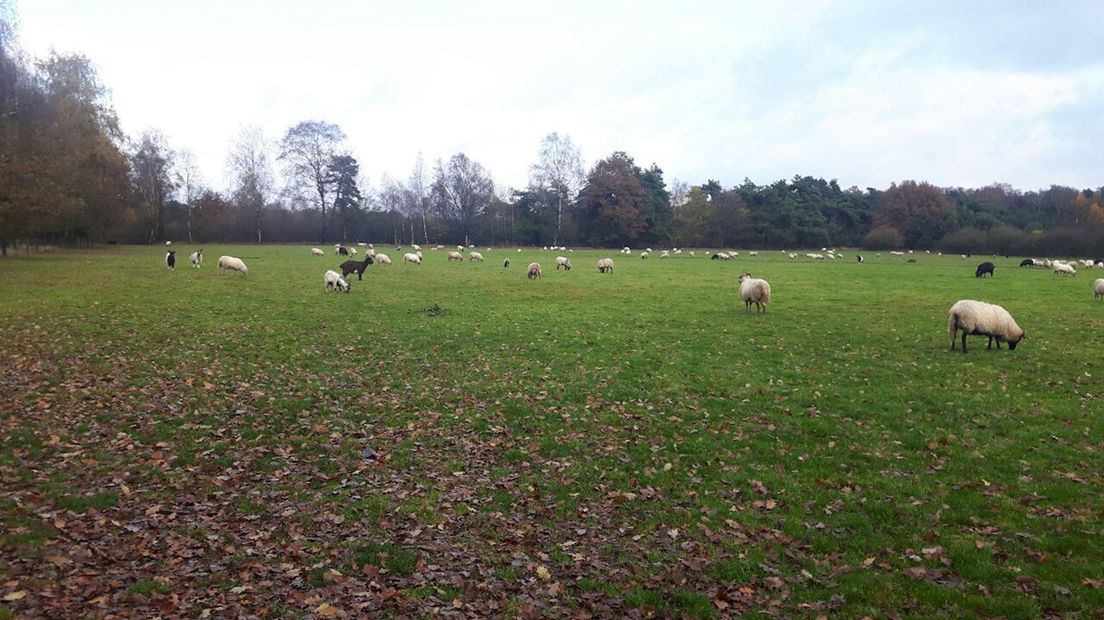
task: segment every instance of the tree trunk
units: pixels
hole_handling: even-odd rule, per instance
[[[428,237],[426,222],[426,211],[424,203],[421,210],[421,217],[424,243],[429,247],[430,243]]]
[[[189,244],[194,244],[192,228],[192,214],[193,208],[189,205],[187,209],[187,217],[186,219],[188,240]]]
[[[556,235],[555,233],[554,245],[559,245],[559,236],[561,231],[562,213],[562,194],[558,194],[557,222]]]

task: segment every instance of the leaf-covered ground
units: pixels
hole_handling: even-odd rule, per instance
[[[1071,279],[1015,267],[1019,259],[998,259],[995,278],[974,279],[974,261],[925,255],[868,257],[867,263],[791,261],[774,251],[728,263],[684,256],[646,261],[614,253],[614,274],[596,272],[597,252],[574,252],[572,272],[554,271],[553,252],[490,250],[485,264],[447,264],[443,252],[426,252],[425,265],[372,268],[348,295],[323,292],[322,272],[341,261],[298,246],[208,248],[204,269],[166,272],[156,247],[63,252],[0,262],[0,617],[557,617],[773,615],[787,617],[1099,617],[1104,604],[1104,390],[1101,386],[1104,304],[1092,302],[1090,271]],[[989,350],[976,338],[968,355],[947,352],[946,308],[962,297],[1005,304],[1030,336],[1015,352]],[[774,300],[765,316],[744,313],[735,282],[741,269],[772,281]],[[217,274],[213,262],[223,252],[245,258],[252,275]],[[523,268],[533,259],[545,266],[541,281],[526,281]]]

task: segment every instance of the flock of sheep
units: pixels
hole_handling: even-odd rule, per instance
[[[960,331],[963,354],[967,352],[967,335],[988,336],[988,349],[996,342],[998,350],[1003,341],[1011,351],[1026,335],[1008,312],[1001,306],[973,300],[960,300],[951,307],[948,314],[948,333],[953,351]],[[323,278],[326,291],[349,292],[351,287],[347,277],[355,272],[360,280],[368,266],[377,263],[382,266],[391,265],[392,261],[386,254],[376,252],[372,244],[359,244],[365,248],[363,260],[348,260],[340,265],[341,274],[334,270],[324,271]],[[755,304],[757,314],[765,313],[771,298],[771,286],[766,280],[753,277],[745,271],[739,277],[739,293],[748,313]],[[1075,276],[1078,264],[1083,268],[1104,268],[1104,259],[1073,261],[1028,258],[1021,261],[1020,266],[1052,269],[1054,273]],[[222,255],[218,261],[218,269],[249,275],[248,268],[240,258]],[[833,260],[844,257],[842,253],[824,247],[821,252],[806,253],[805,257],[815,260]],[[423,256],[421,248],[415,244],[412,252],[403,254],[403,262],[420,266]],[[977,265],[975,277],[994,276],[995,266],[987,261]],[[613,273],[614,261],[606,256],[597,261],[597,268],[600,273]],[[1097,278],[1093,284],[1094,300],[1104,301],[1104,278]],[[334,254],[357,257],[357,247],[335,244]],[[554,262],[556,270],[571,271],[572,265],[568,256],[558,255]],[[529,280],[541,279],[541,263],[531,262],[526,271]],[[712,255],[711,260],[734,260],[740,257],[739,251],[722,251]],[[188,256],[192,267],[199,268],[203,261],[203,249],[197,249]],[[448,262],[464,260],[464,246],[457,246],[457,250],[446,252]],[[468,261],[485,263],[483,254],[469,247]],[[175,270],[175,251],[169,250],[165,257],[166,267]],[[663,250],[659,258],[682,254],[682,249]],[[313,256],[326,256],[324,251],[314,246],[310,251]],[[569,251],[564,246],[548,246],[544,250]],[[653,252],[648,247],[639,257],[646,260]],[[794,260],[797,254],[783,250],[790,260]],[[511,261],[507,257],[503,262],[503,268],[509,268]],[[621,250],[621,254],[631,254],[632,250],[626,247]],[[862,255],[856,255],[857,263],[865,262]],[[750,257],[758,256],[758,251],[748,251]],[[905,252],[895,251],[890,255],[903,256]],[[437,245],[432,250],[440,250],[444,246]],[[695,251],[689,251],[689,256],[695,256]]]

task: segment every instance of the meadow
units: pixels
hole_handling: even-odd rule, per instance
[[[491,249],[484,264],[447,263],[444,251],[427,251],[422,265],[376,265],[346,294],[324,292],[321,274],[344,259],[309,256],[309,246],[207,246],[203,269],[189,269],[182,245],[176,272],[166,271],[159,247],[119,247],[66,251],[0,261],[0,617],[241,617],[565,617],[773,615],[787,617],[1098,617],[1104,606],[1104,368],[1104,305],[1092,299],[1093,269],[1071,279],[1017,266],[1020,258],[866,255],[867,262],[790,260],[775,250],[727,262],[683,255],[664,260],[593,250],[571,252],[573,271],[553,270],[554,251]],[[1005,305],[1029,336],[1016,350],[986,350],[984,338],[972,338],[970,353],[949,352],[947,309],[962,297]],[[747,314],[739,299],[737,276],[745,270],[772,282],[773,298],[766,315]],[[249,277],[216,271],[219,254],[239,255],[250,267]],[[600,275],[593,265],[601,255],[615,258],[615,273]],[[545,268],[541,281],[527,281],[524,267],[535,259]],[[996,263],[995,278],[973,278],[982,259]]]

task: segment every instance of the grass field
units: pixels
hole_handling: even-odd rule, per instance
[[[685,256],[644,261],[612,252],[574,251],[572,272],[556,272],[552,252],[491,250],[485,264],[447,264],[443,252],[425,252],[425,264],[374,268],[346,294],[324,293],[321,273],[341,260],[311,257],[306,246],[208,246],[204,268],[165,267],[162,247],[129,247],[66,252],[0,261],[0,536],[0,617],[29,616],[339,617],[361,615],[554,617],[783,615],[863,617],[1099,617],[1104,606],[1104,367],[1104,307],[1090,293],[1095,270],[1070,278],[1016,267],[1019,258],[996,258],[995,278],[973,278],[979,258],[867,256],[867,263],[790,261],[776,251],[728,263]],[[1004,304],[1029,335],[1016,351],[988,349],[975,337],[969,355],[948,352],[945,312],[961,297]],[[743,269],[771,281],[774,296],[767,315],[745,314],[736,279]],[[214,262],[224,252],[244,258],[251,275],[218,274]],[[615,274],[600,275],[593,265],[604,254],[617,260]],[[534,259],[545,267],[541,281],[527,281],[524,267]]]

